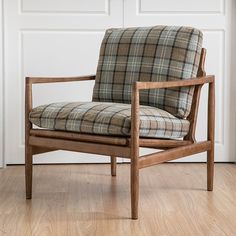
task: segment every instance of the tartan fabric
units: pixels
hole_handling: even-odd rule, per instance
[[[130,136],[131,126],[131,105],[129,104],[98,102],[74,102],[72,103],[55,103],[36,107],[31,111],[29,119],[34,125],[51,130],[56,130],[78,132],[83,133],[107,135],[115,135]],[[165,111],[157,108],[141,105],[140,108],[140,136],[144,137],[163,138],[172,138],[172,139],[184,137],[188,133],[189,127],[189,121],[177,118]]]
[[[168,26],[157,26],[153,27],[126,28],[114,29],[107,29],[100,49],[100,53],[93,93],[93,101],[127,103],[131,103],[131,87],[133,82],[138,81],[171,81],[196,77],[199,64],[200,56],[202,45],[202,32],[196,29],[188,27]],[[141,91],[140,96],[140,102],[144,105],[154,106],[167,111],[173,115],[182,118],[186,118],[190,112],[194,87],[181,87],[183,88],[161,89],[156,89]]]

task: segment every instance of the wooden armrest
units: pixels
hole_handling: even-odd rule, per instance
[[[215,97],[215,82],[214,84],[215,79],[214,75],[205,76],[183,80],[163,82],[134,82],[132,88],[131,111],[131,149],[136,146],[139,146],[139,125],[140,121],[139,114],[139,108],[140,104],[139,97],[139,90],[150,89],[158,89],[167,88],[180,87],[193,86],[197,86],[198,92],[196,92],[200,94],[200,89],[203,84],[209,83],[208,102],[208,120],[210,120],[213,122],[208,122],[208,134],[211,134],[210,130],[213,130],[214,126],[214,121]],[[199,104],[199,94],[194,102],[194,107],[191,111],[188,119],[190,120],[190,130],[187,139],[194,142],[195,140],[195,131],[197,116],[197,112]],[[213,140],[212,136],[209,140]]]
[[[95,80],[95,75],[86,75],[86,76],[68,77],[26,77],[26,83],[30,84],[47,83],[51,83],[68,82],[82,81],[89,80]]]
[[[186,80],[170,81],[162,82],[135,82],[133,86],[134,90],[138,90],[153,89],[169,88],[176,87],[184,87],[189,86],[202,85],[206,83],[210,83],[214,82],[214,75],[209,75],[207,76],[199,77]]]
[[[50,83],[69,82],[83,81],[90,80],[95,80],[95,75],[89,75],[85,76],[69,77],[26,77],[25,83],[26,81],[25,92],[25,116],[28,117],[29,113],[32,109],[32,86],[33,84],[46,83]]]

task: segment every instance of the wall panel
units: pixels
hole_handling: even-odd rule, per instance
[[[129,27],[136,26],[170,25],[191,26],[198,28],[203,31],[204,37],[203,46],[207,48],[206,69],[207,74],[214,74],[216,78],[216,132],[215,136],[216,142],[216,161],[230,161],[235,160],[235,156],[229,155],[232,151],[235,144],[229,144],[236,138],[234,124],[231,119],[232,113],[236,112],[230,101],[235,100],[235,95],[230,92],[232,86],[235,87],[236,82],[232,81],[236,69],[231,67],[232,63],[231,59],[232,51],[229,45],[235,37],[233,34],[236,22],[232,20],[235,5],[235,1],[215,0],[210,0],[206,1],[202,0],[197,1],[189,0],[179,0],[181,1],[169,0],[164,1],[158,0],[126,0],[124,6],[125,12],[124,25]],[[206,139],[207,103],[207,85],[202,90],[196,136],[198,140]],[[206,154],[200,154],[193,157],[184,158],[184,161],[206,161]],[[144,153],[149,151],[142,150]],[[230,127],[232,127],[232,132]]]
[[[204,13],[209,14],[219,14],[224,12],[224,0],[207,0],[209,1],[201,0],[196,1],[194,0],[181,0],[177,1],[169,0],[161,1],[163,0],[137,0],[137,4],[138,14],[168,14],[166,13],[173,14],[200,14]]]
[[[109,14],[110,2],[109,0],[85,0],[87,1],[79,0],[49,0],[51,1],[45,0],[21,0],[21,12],[24,13],[31,13],[35,14],[40,13],[52,13],[56,14],[65,13],[86,14],[101,14],[105,15]]]
[[[110,0],[85,1],[77,0],[46,1],[26,0],[5,0],[6,24],[6,54],[5,58],[6,64],[6,103],[5,116],[6,120],[5,124],[6,128],[6,161],[8,164],[19,163],[24,163],[24,78],[27,76],[74,76],[90,74],[95,74],[100,45],[105,29],[109,27],[122,27],[123,21],[123,2]],[[50,102],[63,101],[87,101],[91,100],[93,82],[68,83],[66,84],[34,85],[34,106]],[[94,158],[95,155],[90,155],[77,153],[55,152],[53,153],[36,156],[34,161],[37,163],[56,162],[60,163],[91,162],[103,162],[108,160],[107,157]]]

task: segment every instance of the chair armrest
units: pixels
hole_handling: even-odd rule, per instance
[[[32,109],[32,86],[33,84],[46,83],[52,83],[67,82],[86,81],[91,80],[95,80],[95,75],[89,75],[85,76],[69,77],[26,77],[25,84],[25,104],[26,120],[27,118],[29,113]],[[27,120],[26,123],[28,122]]]
[[[95,80],[95,75],[86,75],[86,76],[68,77],[26,77],[26,83],[32,84],[45,83],[51,83],[68,82],[84,81],[89,80]]]
[[[208,108],[208,116],[209,116],[208,120],[215,120],[211,117],[214,117],[215,97],[215,82],[214,84],[215,79],[214,75],[209,75],[207,76],[200,77],[196,78],[193,78],[186,80],[171,81],[163,82],[134,82],[132,88],[131,111],[131,148],[134,152],[135,151],[134,147],[139,146],[139,126],[140,122],[139,117],[139,108],[140,104],[139,97],[139,90],[154,89],[158,89],[178,87],[195,86],[201,86],[207,83],[209,83],[209,87]],[[215,122],[211,122],[213,124],[209,124],[210,122],[208,122],[208,134],[212,128]],[[210,140],[213,140],[212,136]]]
[[[209,75],[207,76],[200,77],[196,78],[193,78],[186,80],[169,81],[163,82],[135,82],[133,85],[133,91],[136,90],[156,89],[166,88],[179,87],[193,86],[198,85],[202,85],[206,83],[213,83],[214,81],[214,75]]]

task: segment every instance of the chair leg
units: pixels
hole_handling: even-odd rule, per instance
[[[138,163],[137,161],[131,160],[131,213],[132,219],[138,219],[138,211],[139,193],[139,172]]]
[[[208,191],[212,191],[213,189],[214,171],[214,147],[213,145],[212,149],[207,152],[207,189]]]
[[[112,176],[116,176],[116,169],[117,165],[116,160],[117,158],[115,156],[111,156],[111,174]]]
[[[25,176],[26,192],[26,199],[31,199],[32,197],[32,166],[32,147],[26,144],[25,151]]]
[[[212,141],[211,142],[211,148],[207,153],[207,190],[212,192],[213,188],[214,168],[214,144],[215,124],[215,84],[214,82],[209,84],[208,103],[208,140]]]

